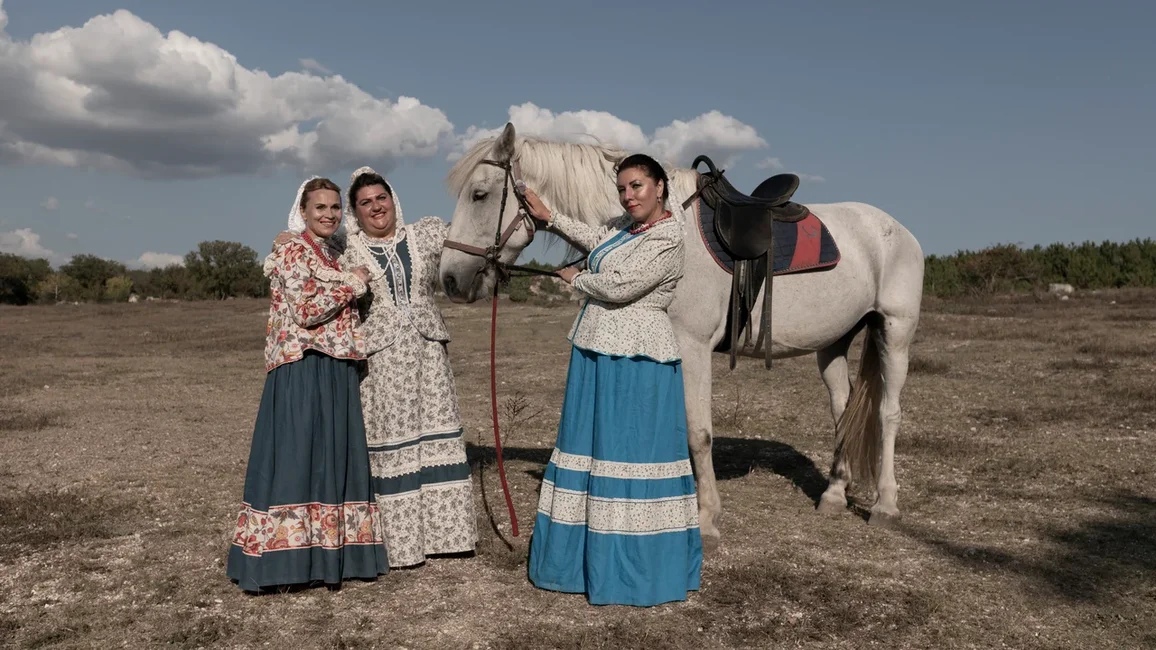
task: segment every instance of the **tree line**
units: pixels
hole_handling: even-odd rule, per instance
[[[20,305],[37,303],[80,302],[124,302],[132,296],[185,300],[225,299],[232,297],[268,297],[268,283],[261,270],[263,259],[255,250],[238,242],[206,241],[185,256],[184,263],[148,270],[129,270],[123,263],[86,254],[78,255],[56,269],[46,259],[30,259],[0,252],[0,303]],[[962,251],[946,256],[931,255],[926,258],[924,283],[926,295],[948,298],[967,295],[1038,291],[1053,283],[1069,284],[1078,290],[1156,286],[1156,240],[1137,239],[1126,242],[1090,242],[1031,247],[1003,244],[976,251]],[[526,300],[530,278],[516,278],[502,290],[514,300]],[[525,266],[551,268],[534,261]]]
[[[0,303],[20,305],[39,303],[53,304],[60,302],[125,302],[131,297],[187,300],[220,299],[235,297],[268,297],[268,283],[262,272],[263,259],[251,248],[240,243],[217,240],[202,242],[185,256],[184,263],[146,270],[130,270],[121,262],[87,254],[75,255],[69,262],[54,269],[47,259],[30,259],[11,254],[0,253]]]
[[[1120,243],[1108,241],[1065,244],[1038,245],[1028,248],[1007,244],[994,246],[977,251],[961,251],[948,256],[931,255],[926,258],[924,284],[926,294],[946,298],[968,295],[1040,291],[1054,283],[1067,284],[1079,290],[1156,286],[1156,241],[1146,238]]]

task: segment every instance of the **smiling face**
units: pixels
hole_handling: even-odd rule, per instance
[[[395,204],[391,193],[383,186],[379,184],[365,186],[359,189],[354,196],[354,209],[355,215],[362,230],[371,237],[378,238],[384,238],[392,236],[396,228],[396,213]]]
[[[301,212],[308,231],[315,236],[324,239],[331,237],[340,226],[342,209],[340,196],[337,191],[329,189],[316,189],[307,193],[302,199]]]
[[[635,222],[642,223],[655,219],[663,213],[664,207],[663,197],[664,185],[663,181],[652,178],[643,167],[630,167],[620,171],[617,178],[617,188],[621,205],[631,216]]]

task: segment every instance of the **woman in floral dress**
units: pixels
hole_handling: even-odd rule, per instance
[[[374,488],[381,514],[391,568],[423,564],[428,556],[473,552],[477,538],[470,470],[466,456],[454,378],[447,349],[450,336],[434,297],[438,264],[449,225],[433,215],[406,225],[396,190],[370,167],[363,167],[352,173],[345,213],[346,247],[340,261],[349,266],[366,266],[369,270],[369,291],[360,302],[369,372],[360,383]]]
[[[258,592],[320,582],[333,587],[350,578],[373,579],[388,571],[387,554],[372,486],[358,381],[358,361],[364,358],[364,342],[359,333],[356,299],[366,293],[369,274],[365,267],[342,267],[328,241],[339,227],[342,214],[340,189],[329,179],[313,178],[302,184],[290,211],[291,240],[276,249],[267,264],[271,293],[266,346],[266,380],[254,428],[241,507],[228,556],[227,574],[243,591]]]

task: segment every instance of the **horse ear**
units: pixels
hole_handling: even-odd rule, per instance
[[[502,132],[495,141],[493,149],[494,157],[499,160],[508,160],[512,159],[515,149],[515,129],[512,123],[508,122]]]

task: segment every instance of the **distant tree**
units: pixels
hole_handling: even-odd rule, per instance
[[[146,270],[135,270],[129,272],[129,276],[133,282],[134,291],[142,296],[166,299],[172,299],[191,300],[204,298],[188,269],[179,264],[173,264],[168,266]]]
[[[0,253],[0,303],[19,305],[29,304],[35,300],[35,289],[37,284],[53,271],[47,259],[30,259],[17,255],[5,253]]]
[[[50,274],[36,284],[35,290],[36,298],[39,302],[51,304],[63,301],[77,301],[83,299],[85,293],[83,288],[76,279],[62,272],[57,272]]]
[[[123,275],[111,278],[107,280],[104,290],[104,299],[113,302],[122,302],[127,301],[133,290],[133,281],[128,277]]]
[[[112,260],[104,259],[94,255],[82,254],[73,257],[70,262],[60,267],[60,271],[76,280],[82,291],[82,299],[94,301],[98,301],[102,299],[107,281],[111,278],[127,274],[127,269],[123,263]]]
[[[261,296],[266,294],[266,286],[257,252],[251,248],[238,242],[218,241],[200,242],[198,249],[187,254],[185,260],[185,265],[191,278],[206,297],[221,299],[236,296]]]

